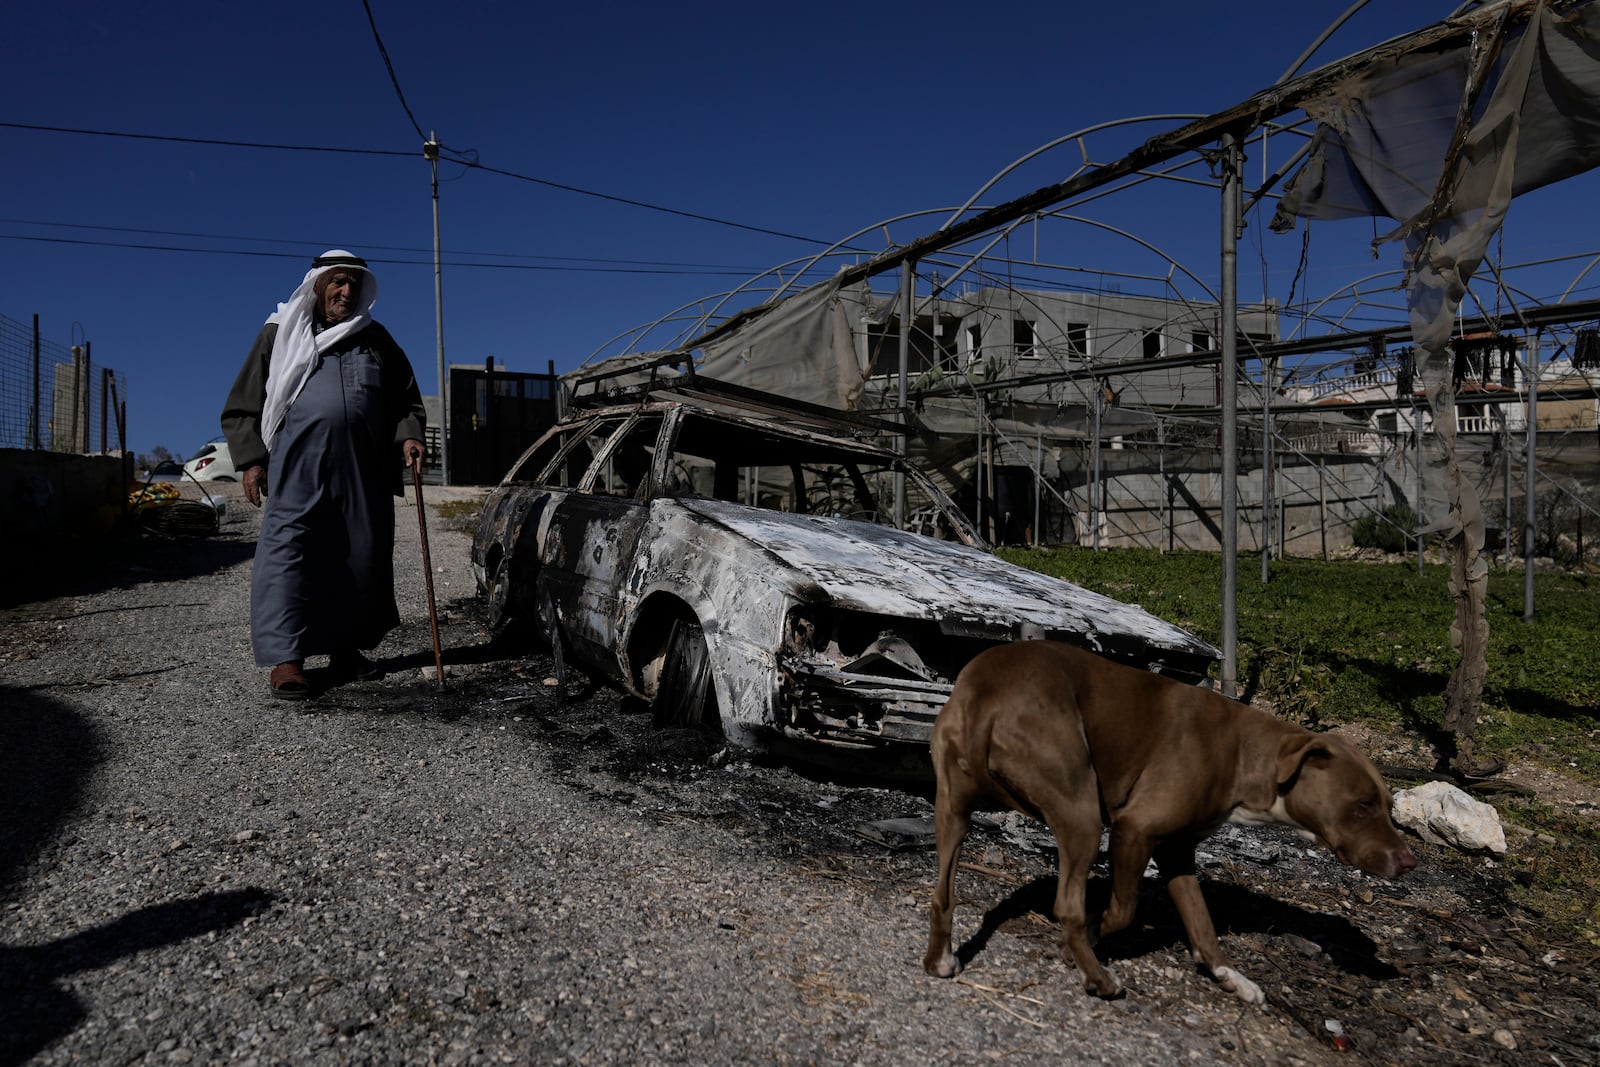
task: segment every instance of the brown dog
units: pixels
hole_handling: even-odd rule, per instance
[[[1046,823],[1057,841],[1060,873],[1054,911],[1062,930],[1062,958],[1076,960],[1088,991],[1108,998],[1122,994],[1120,983],[1095,957],[1086,927],[1086,877],[1097,855],[1103,819],[1110,828],[1110,902],[1099,927],[1102,935],[1125,928],[1134,917],[1139,881],[1153,855],[1182,920],[1192,951],[1222,986],[1249,1003],[1264,1003],[1262,990],[1227,964],[1194,873],[1196,845],[1224,821],[1287,824],[1315,836],[1343,863],[1386,878],[1405,873],[1418,862],[1390,820],[1390,794],[1370,760],[1339,738],[1319,735],[1205,690],[1057,642],[1026,641],[987,650],[964,667],[933,729],[932,756],[937,777],[936,826],[939,872],[932,899],[929,943],[923,966],[933,976],[952,977],[961,966],[951,948],[952,878],[971,813],[981,800],[997,800]]]

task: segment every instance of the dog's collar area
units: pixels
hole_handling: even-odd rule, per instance
[[[1315,839],[1315,835],[1288,813],[1286,806],[1286,797],[1280,794],[1268,809],[1251,809],[1241,804],[1231,810],[1226,821],[1236,825],[1252,825],[1257,826],[1278,825],[1289,826],[1311,839]]]

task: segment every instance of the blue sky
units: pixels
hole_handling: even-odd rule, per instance
[[[899,2],[807,6],[475,3],[469,6],[369,0],[410,116],[389,76],[360,0],[261,4],[78,2],[17,5],[8,19],[7,63],[0,65],[6,200],[0,215],[0,313],[25,323],[36,313],[48,341],[90,340],[95,361],[126,375],[130,448],[190,454],[216,433],[220,404],[261,321],[296,285],[317,251],[341,246],[368,256],[381,283],[376,314],[407,347],[425,392],[437,391],[430,176],[412,120],[447,147],[515,177],[444,163],[439,168],[446,362],[481,364],[487,355],[515,370],[573,369],[620,333],[888,217],[959,204],[1010,162],[1064,133],[1125,116],[1219,111],[1271,83],[1347,5],[1347,1],[1090,4]],[[1215,284],[1216,195],[1184,189],[1097,202],[1083,212],[1144,234]],[[1323,62],[1445,17],[1452,5],[1385,0],[1353,17],[1315,57]],[[1300,255],[1300,238],[1271,235],[1255,225],[1242,248],[1241,295],[1286,297]],[[1371,227],[1356,223],[1324,241],[1299,285],[1328,288],[1395,263],[1370,260]],[[1573,235],[1557,208],[1514,208],[1509,236],[1527,256]],[[1060,179],[1077,161],[1069,150],[1040,157],[985,197],[991,204]],[[1101,269],[1150,270],[1127,241],[1089,240],[1064,258]],[[358,151],[295,151],[21,129],[21,125]],[[1104,162],[1179,122],[1160,120],[1100,141]],[[899,243],[935,228],[921,222],[893,227]]]

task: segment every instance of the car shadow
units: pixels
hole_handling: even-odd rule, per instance
[[[104,966],[139,952],[229,927],[271,903],[273,897],[262,889],[248,888],[229,892],[210,893],[140,908],[98,926],[39,944],[0,944],[0,1067],[22,1063],[70,1032],[88,1013],[80,999],[61,985],[59,980]],[[0,895],[15,899],[24,891],[24,874],[83,806],[86,788],[94,767],[108,758],[101,743],[83,717],[66,705],[34,693],[0,685],[0,812]]]

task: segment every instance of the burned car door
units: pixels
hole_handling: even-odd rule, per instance
[[[555,508],[544,536],[540,585],[543,610],[552,613],[558,633],[578,659],[598,667],[613,678],[620,677],[619,642],[628,580],[641,538],[650,522],[651,467],[662,421],[659,415],[644,415],[633,420],[609,442],[576,490]]]
[[[549,626],[541,611],[541,588],[550,518],[573,496],[607,443],[628,420],[626,416],[613,415],[554,429],[525,452],[487,502],[474,543],[473,561],[478,571],[478,580],[487,597],[487,620],[494,631],[502,632],[512,625],[535,625],[549,636]]]

